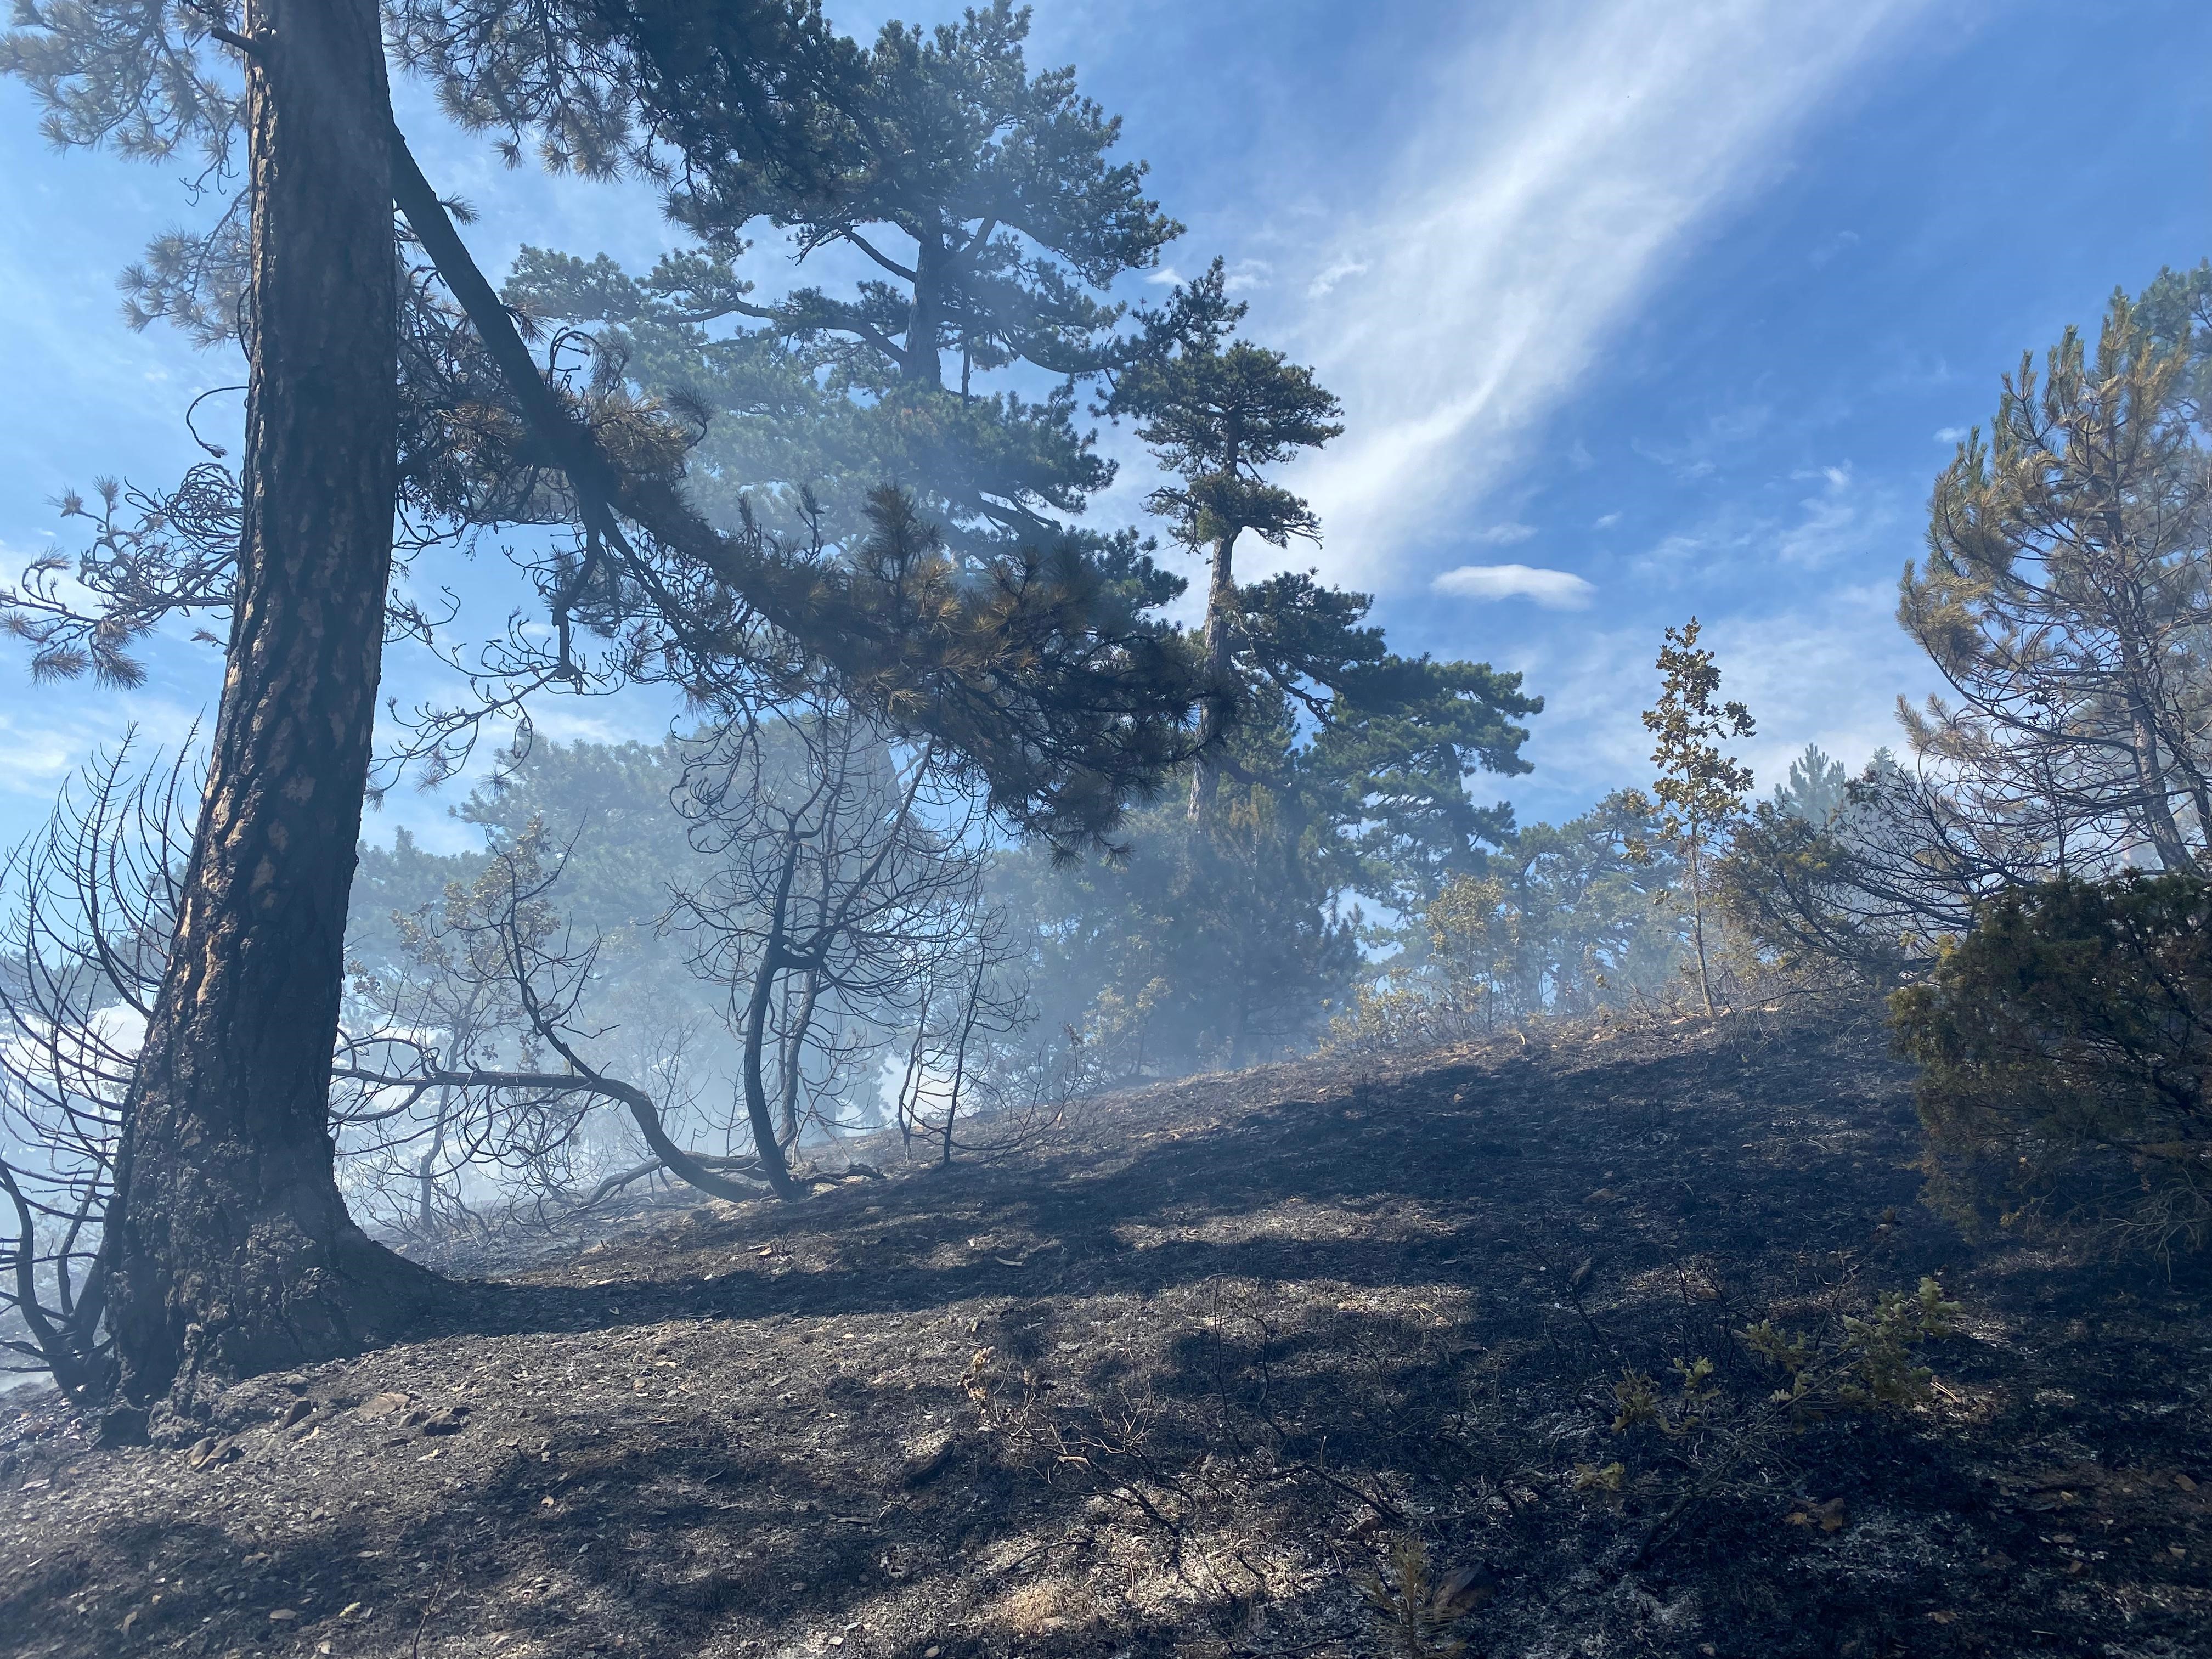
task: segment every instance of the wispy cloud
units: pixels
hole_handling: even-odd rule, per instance
[[[1370,267],[1364,258],[1346,256],[1340,258],[1313,277],[1306,290],[1309,298],[1318,299],[1329,295],[1346,278],[1365,274]]]
[[[1325,381],[1344,397],[1350,430],[1298,479],[1330,526],[1329,564],[1386,581],[1402,550],[1439,537],[1446,509],[1492,483],[1542,416],[1571,390],[1603,338],[1668,270],[1699,228],[1786,167],[1790,139],[1929,3],[1925,0],[1614,0],[1589,8],[1535,9],[1532,23],[1500,39],[1489,33],[1446,77],[1380,208],[1355,215],[1339,238],[1317,247],[1307,294],[1325,281],[1328,302],[1296,324]]]
[[[1571,573],[1514,563],[1464,566],[1442,573],[1431,582],[1432,591],[1443,594],[1490,600],[1524,597],[1549,610],[1580,610],[1587,607],[1596,591],[1591,583]]]
[[[1838,257],[1860,243],[1862,239],[1857,233],[1846,230],[1838,233],[1825,240],[1808,255],[1808,264],[1816,270],[1823,267]]]
[[[98,752],[132,740],[138,765],[153,766],[196,738],[202,729],[200,711],[173,696],[151,690],[92,696],[58,689],[49,693],[36,716],[0,709],[0,847],[12,844],[42,819],[73,775]],[[0,659],[0,672],[21,672],[21,663]]]
[[[1273,268],[1272,262],[1264,259],[1249,258],[1237,260],[1226,270],[1224,289],[1228,293],[1243,292],[1267,285],[1272,281]]]
[[[1855,489],[1851,466],[1846,463],[1798,477],[1820,480],[1821,489],[1801,501],[1799,519],[1784,529],[1775,550],[1784,562],[1808,568],[1827,565],[1843,553],[1857,550],[1867,539],[1869,514],[1861,489]]]
[[[0,790],[28,793],[43,798],[52,795],[78,760],[77,734],[42,720],[24,721],[9,714],[0,713]]]
[[[1480,544],[1502,546],[1516,544],[1532,538],[1538,533],[1535,526],[1519,522],[1508,522],[1492,526],[1474,533],[1468,539]]]
[[[1869,556],[1887,565],[1890,550],[1911,545],[1909,501],[1895,480],[1862,479],[1848,460],[1791,473],[1776,485],[1812,486],[1788,513],[1741,499],[1729,499],[1700,519],[1668,532],[1632,561],[1630,568],[1638,578],[1654,587],[1678,587],[1689,581],[1742,580],[1779,562],[1808,571],[1863,569]]]

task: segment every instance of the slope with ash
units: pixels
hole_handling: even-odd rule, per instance
[[[816,1659],[1051,1659],[1059,1655],[1606,1654],[1810,1656],[2212,1653],[2212,1352],[2202,1279],[2078,1265],[2011,1243],[1970,1246],[1920,1208],[1908,1085],[1867,1011],[1831,1007],[1673,1025],[1592,1026],[1408,1058],[1320,1060],[1189,1079],[1086,1103],[1053,1137],[996,1164],[848,1180],[804,1205],[659,1209],[599,1245],[508,1265],[447,1329],[370,1355],[240,1385],[179,1444],[100,1453],[51,1405],[21,1413],[0,1451],[0,1646],[27,1655],[786,1655]],[[1897,1406],[1774,1405],[1780,1373],[1740,1335],[1762,1319],[1796,1334],[1848,1393],[1855,1319],[1929,1274],[1960,1308],[1954,1334],[1911,1346]]]

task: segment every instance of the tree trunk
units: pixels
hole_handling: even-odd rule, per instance
[[[431,1234],[435,1222],[435,1179],[437,1161],[441,1156],[452,1109],[452,1089],[442,1086],[439,1091],[439,1112],[431,1141],[418,1161],[416,1171],[418,1231],[425,1239]]]
[[[938,339],[944,319],[943,288],[952,257],[939,241],[933,239],[919,239],[915,256],[915,275],[904,343],[902,377],[908,385],[933,390],[942,390],[943,374]],[[963,395],[966,391],[966,374],[963,364]]]
[[[743,1037],[742,1089],[761,1171],[775,1196],[789,1200],[800,1195],[789,1174],[786,1154],[764,1085],[763,1069],[767,1016],[783,963],[774,938],[765,945],[747,1006]]]
[[[1208,689],[1201,714],[1200,752],[1194,767],[1188,816],[1193,822],[1203,822],[1210,816],[1218,791],[1218,772],[1210,750],[1225,727],[1236,599],[1232,559],[1235,534],[1232,531],[1218,539],[1212,564],[1204,645]]]
[[[241,542],[226,678],[172,952],[129,1095],[108,1233],[112,1327],[125,1398],[141,1403],[192,1383],[313,1361],[392,1335],[418,1314],[435,1280],[368,1240],[349,1218],[336,1183],[326,1101],[343,979],[343,945],[371,744],[395,503],[398,271],[392,221],[388,97],[375,0],[251,0],[244,27],[256,48],[248,76],[252,309]]]
[[[763,1076],[767,1018],[778,978],[793,963],[787,951],[788,908],[803,843],[793,825],[789,827],[783,862],[769,909],[768,927],[745,1014],[741,1066],[743,1095],[762,1172],[775,1197],[788,1200],[800,1196],[792,1178],[766,1092]]]
[[[1700,846],[1697,831],[1693,828],[1688,842],[1688,855],[1693,927],[1693,939],[1702,998],[1705,1012],[1710,1018],[1715,1014],[1716,1009],[1710,981],[1703,925]]]
[[[780,1133],[785,1144],[796,1147],[800,1132],[796,1106],[805,1056],[804,1044],[817,1008],[820,982],[819,970],[808,970],[804,975],[798,1010],[790,1018],[780,1047],[779,1106],[781,1120]],[[789,1012],[789,998],[787,993],[786,1007]]]
[[[2198,873],[2197,862],[2188,851],[2171,805],[2172,790],[2160,760],[2157,726],[2142,690],[2142,676],[2132,659],[2127,665],[2130,682],[2127,690],[2134,763],[2148,830],[2165,870]]]

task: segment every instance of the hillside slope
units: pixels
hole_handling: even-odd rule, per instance
[[[2075,1267],[2014,1245],[1972,1248],[1918,1207],[1907,1085],[1866,1014],[1838,1009],[1669,1026],[1595,1027],[1385,1062],[1317,1061],[1193,1079],[1088,1103],[1055,1135],[998,1164],[849,1181],[805,1204],[664,1210],[605,1243],[488,1282],[443,1334],[229,1391],[204,1428],[169,1446],[99,1453],[51,1407],[0,1433],[0,1650],[11,1654],[665,1655],[908,1659],[1387,1653],[1393,1613],[1413,1647],[1502,1655],[2212,1655],[2212,1342],[2203,1283]],[[1736,1334],[1765,1317],[1834,1348],[1845,1316],[1932,1273],[1962,1308],[1958,1334],[1922,1349],[1936,1381],[1911,1409],[1796,1421],[1766,1403],[1779,1376]],[[1662,1423],[1613,1431],[1624,1372],[1649,1375]],[[1409,1620],[1407,1592],[1449,1605]]]

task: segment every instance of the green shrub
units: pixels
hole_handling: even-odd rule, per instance
[[[1917,1091],[1937,1200],[1969,1224],[1995,1213],[2001,1225],[2041,1224],[2080,1231],[2108,1245],[2166,1252],[2202,1244],[2212,1223],[2212,1109],[2205,1080],[2212,1059],[2212,881],[2166,873],[2101,882],[2062,879],[1993,900],[1964,939],[1947,943],[1929,978],[1891,999],[1899,1050],[1923,1068]]]

